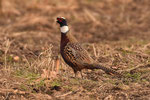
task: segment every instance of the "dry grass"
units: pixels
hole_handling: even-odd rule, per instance
[[[66,99],[70,100],[79,99],[102,100],[100,99],[109,100],[113,100],[139,99],[148,100],[150,97],[150,49],[150,29],[149,31],[150,23],[149,12],[150,8],[148,0],[75,0],[29,0],[31,1],[23,0],[0,0],[0,78],[0,100],[9,99],[20,99],[24,100],[33,99],[44,99],[42,100],[51,99]],[[63,16],[67,18],[73,35],[78,39],[89,52],[94,59],[105,66],[112,68],[123,73],[126,77],[121,79],[114,76],[107,75],[103,72],[99,70],[90,71],[85,69],[83,72],[85,79],[77,78],[73,78],[73,72],[71,68],[66,65],[60,57],[59,50],[60,34],[55,20],[57,16]]]

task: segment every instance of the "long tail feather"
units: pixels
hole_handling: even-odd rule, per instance
[[[104,71],[106,72],[104,73],[108,73],[106,74],[110,73],[120,76],[124,76],[122,74],[114,70],[103,66],[98,64],[88,64],[86,65],[88,69],[100,69]]]

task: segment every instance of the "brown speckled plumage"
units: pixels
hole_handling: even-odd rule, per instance
[[[60,50],[62,56],[64,60],[73,70],[74,70],[75,76],[78,71],[82,72],[80,71],[83,69],[101,69],[107,73],[110,73],[115,74],[120,76],[121,74],[117,72],[112,69],[105,67],[102,66],[94,62],[94,60],[90,57],[88,53],[78,42],[71,34],[72,33],[69,32],[65,33],[61,33],[61,37]]]

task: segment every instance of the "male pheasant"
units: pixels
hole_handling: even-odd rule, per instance
[[[78,71],[80,71],[80,73],[82,69],[100,69],[106,72],[106,73],[110,73],[115,74],[120,76],[121,74],[117,72],[112,69],[102,66],[94,62],[94,60],[90,57],[88,53],[72,35],[69,31],[69,27],[68,27],[66,19],[63,17],[57,17],[57,22],[59,23],[60,27],[61,35],[60,52],[64,60],[73,70],[75,74],[75,78]],[[82,75],[82,74],[81,72],[81,77]]]

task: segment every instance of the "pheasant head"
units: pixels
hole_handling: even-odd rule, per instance
[[[60,27],[60,28],[61,33],[65,33],[64,34],[68,32],[69,30],[66,19],[63,17],[57,17],[57,23],[59,23]]]

